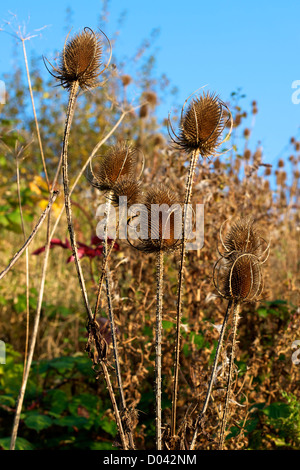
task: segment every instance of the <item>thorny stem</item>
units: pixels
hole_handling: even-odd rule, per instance
[[[156,383],[156,446],[157,450],[162,450],[162,433],[161,410],[161,401],[162,367],[162,316],[163,294],[163,271],[164,267],[163,252],[161,249],[157,254],[157,291],[156,314]]]
[[[84,278],[79,260],[75,234],[72,218],[72,212],[69,186],[68,165],[68,160],[67,155],[70,130],[75,108],[75,106],[79,84],[78,82],[73,82],[70,91],[64,135],[62,153],[62,169],[65,203],[65,207],[70,241],[73,253],[76,268],[80,286],[85,306],[89,320],[92,320],[92,314],[87,295]]]
[[[113,390],[110,378],[106,364],[102,359],[101,361],[101,365],[105,380],[110,397],[112,404],[116,420],[117,426],[119,430],[121,441],[123,446],[123,450],[127,450],[128,448],[127,440],[124,433],[123,426],[118,407],[116,401],[115,395]]]
[[[25,369],[24,365],[24,370],[22,383],[16,405],[16,409],[11,438],[10,449],[13,450],[15,446],[20,418],[22,408],[27,384],[35,347],[39,324],[42,303],[43,299],[45,282],[47,268],[50,248],[50,241],[54,234],[63,211],[61,210],[50,235],[50,210],[60,191],[53,191],[49,198],[49,202],[32,232],[21,249],[16,253],[7,267],[0,274],[0,280],[6,275],[28,247],[41,226],[47,215],[49,214],[47,225],[47,240],[45,248],[45,253],[38,302],[30,346]],[[116,403],[108,371],[105,363],[101,361],[103,372],[114,410],[123,448],[127,450],[127,442],[125,438],[119,412]],[[87,165],[99,148],[110,136],[119,125],[127,113],[123,112],[120,118],[110,131],[95,147],[89,158],[79,173],[72,187],[69,195],[71,195]],[[63,153],[62,153],[54,179],[51,187],[54,188],[59,175],[59,172],[62,162]]]
[[[195,424],[195,429],[192,441],[190,446],[190,450],[194,450],[201,420],[205,414],[208,406],[211,395],[212,389],[214,382],[217,368],[219,359],[220,353],[222,346],[230,312],[232,304],[231,299],[228,304],[225,316],[223,322],[218,343],[214,360],[213,367],[209,384],[204,404]]]
[[[78,277],[89,321],[93,321],[93,315],[89,303],[85,286],[84,278],[82,272],[79,260],[74,229],[72,219],[71,203],[70,196],[68,172],[68,163],[67,154],[69,134],[75,107],[77,91],[79,86],[78,82],[74,82],[70,90],[69,100],[67,114],[63,144],[62,157],[62,164],[63,182],[65,198],[65,205],[70,241],[72,248]],[[122,384],[116,344],[115,325],[112,310],[111,299],[109,287],[109,280],[107,275],[106,277],[107,293],[112,336],[116,363],[116,368],[119,387],[122,403],[122,408],[125,409],[125,401]],[[105,251],[107,247],[107,238],[106,236]],[[121,433],[123,432],[122,428],[119,428]]]
[[[104,251],[104,255],[106,262],[104,269],[105,277],[106,290],[108,309],[111,331],[115,364],[116,374],[117,378],[122,410],[124,415],[126,410],[126,402],[123,387],[121,372],[118,349],[115,320],[113,310],[112,301],[110,283],[110,272],[108,264],[108,258],[109,254],[108,249],[108,230],[109,220],[111,205],[111,194],[109,194],[107,198],[106,205],[106,224],[105,228]],[[135,448],[132,433],[129,429],[128,436],[131,450]]]
[[[230,399],[232,384],[233,367],[235,355],[236,341],[237,330],[239,317],[239,307],[240,307],[238,302],[234,302],[233,307],[233,319],[232,344],[230,357],[229,361],[229,365],[228,378],[226,390],[226,395],[223,414],[219,442],[219,450],[223,450],[224,443],[225,437],[225,432],[227,420],[228,408]]]
[[[182,237],[181,252],[178,285],[177,314],[176,321],[176,335],[175,352],[174,373],[172,405],[171,428],[171,436],[176,436],[176,417],[177,405],[178,383],[180,356],[180,331],[182,315],[182,301],[183,279],[184,268],[186,249],[186,222],[189,204],[191,200],[192,192],[193,179],[198,158],[198,151],[193,151],[191,155],[185,195],[185,211],[182,223]]]

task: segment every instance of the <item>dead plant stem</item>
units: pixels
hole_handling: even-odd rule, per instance
[[[183,282],[184,268],[186,252],[186,222],[189,205],[191,200],[193,180],[198,157],[198,151],[193,151],[191,155],[185,194],[185,211],[182,223],[182,240],[180,258],[180,265],[178,279],[178,294],[177,303],[176,326],[175,354],[173,388],[172,407],[171,424],[171,436],[176,436],[176,420],[177,406],[178,386],[178,382],[180,359],[180,342],[181,338],[180,331],[182,315],[182,304]]]

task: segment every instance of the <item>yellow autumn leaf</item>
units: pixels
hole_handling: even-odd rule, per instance
[[[30,182],[29,185],[29,187],[31,191],[32,192],[36,194],[41,194],[41,190],[40,189],[34,182]]]
[[[52,211],[53,215],[57,218],[59,215],[63,206],[63,201],[61,202],[58,201],[58,202],[53,203],[52,207]],[[42,199],[38,204],[40,208],[44,211],[47,206],[49,201],[46,199]]]

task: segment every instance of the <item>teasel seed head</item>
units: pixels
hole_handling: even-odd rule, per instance
[[[257,300],[261,294],[263,289],[263,283],[262,264],[267,260],[269,253],[269,245],[261,236],[254,224],[254,221],[250,218],[240,218],[230,229],[223,241],[221,232],[222,226],[220,232],[220,238],[224,250],[214,267],[213,280],[218,293],[224,298],[238,302],[251,301]]]
[[[135,179],[130,176],[125,176],[120,177],[113,187],[110,197],[113,205],[117,207],[120,202],[120,197],[127,197],[127,206],[129,206],[140,203],[142,197],[141,188],[141,182]]]
[[[218,96],[213,93],[203,92],[202,95],[192,99],[186,110],[184,111],[185,103],[181,111],[180,132],[178,137],[173,130],[169,118],[169,133],[172,140],[176,147],[184,150],[189,153],[196,150],[203,157],[213,156],[217,154],[217,149],[230,135],[233,123],[231,114],[226,104],[220,100]],[[230,120],[230,130],[225,140],[221,140],[222,133]]]
[[[124,87],[126,87],[131,83],[132,79],[130,75],[126,74],[125,74],[121,76],[122,83]]]
[[[138,150],[125,142],[121,142],[109,149],[109,151],[100,158],[97,165],[93,170],[90,164],[87,168],[85,175],[91,185],[101,191],[105,192],[112,191],[116,185],[120,182],[121,178],[126,176],[130,179],[136,179],[137,166],[138,160]]]
[[[82,90],[91,89],[98,85],[98,77],[107,69],[109,62],[101,71],[102,59],[102,44],[100,35],[87,27],[70,39],[67,38],[64,48],[59,58],[59,64],[57,68],[55,67],[46,59],[52,68],[53,72],[49,70],[44,59],[47,70],[58,80],[63,87],[69,90],[73,83],[77,82]]]
[[[158,184],[147,191],[142,200],[143,206],[141,213],[141,223],[148,227],[148,238],[140,239],[140,243],[133,247],[146,253],[152,253],[161,251],[168,252],[175,251],[181,244],[181,238],[182,226],[181,213],[182,205],[178,193],[174,190],[162,184]]]

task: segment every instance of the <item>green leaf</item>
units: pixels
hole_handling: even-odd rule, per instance
[[[281,418],[285,418],[289,417],[291,413],[289,405],[285,403],[279,402],[275,402],[277,403],[273,403],[262,410],[264,414],[268,416],[270,418],[276,419]]]
[[[106,432],[114,437],[116,435],[117,431],[117,427],[115,421],[108,419],[110,418],[104,417],[99,423],[100,427]]]
[[[77,416],[64,416],[54,421],[55,424],[59,426],[66,427],[75,427],[79,429],[83,428],[87,425],[88,421],[86,418]]]
[[[60,415],[63,411],[65,411],[68,405],[69,399],[67,395],[63,390],[55,389],[49,391],[46,397],[45,403],[50,409],[52,413]]]
[[[92,442],[90,446],[90,449],[93,450],[113,450],[117,448],[113,446],[112,443],[106,442]]]
[[[163,320],[162,323],[162,327],[167,331],[169,331],[173,329],[174,327],[174,322]]]
[[[25,423],[28,428],[33,429],[38,432],[51,426],[53,423],[52,419],[48,416],[37,413],[33,413],[28,416],[26,416],[24,420]]]
[[[19,437],[17,437],[15,446],[15,450],[34,450],[34,446],[30,442],[23,438]],[[11,438],[9,437],[5,437],[7,438],[0,438],[0,447],[5,450],[9,450],[10,448],[10,444]]]

